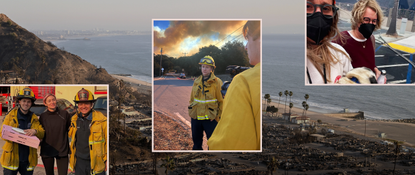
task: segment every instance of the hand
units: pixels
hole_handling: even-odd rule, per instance
[[[376,79],[378,79],[381,74],[381,70],[380,72],[376,66],[374,69],[374,71],[376,75]],[[385,80],[385,82],[386,82],[386,81]]]
[[[26,129],[25,131],[24,129],[25,135],[29,136],[33,136],[36,135],[37,131],[34,129]]]

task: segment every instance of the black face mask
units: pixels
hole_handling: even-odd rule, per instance
[[[361,24],[359,28],[359,32],[364,36],[364,38],[368,39],[372,34],[376,26],[373,24]]]
[[[321,12],[317,12],[307,18],[307,37],[314,41],[318,45],[320,45],[321,40],[329,34],[331,26],[333,22],[333,18],[327,19],[326,16],[325,18]]]

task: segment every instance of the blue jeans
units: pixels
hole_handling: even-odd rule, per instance
[[[215,120],[212,121],[208,120],[199,120],[191,118],[191,123],[192,139],[194,144],[193,146],[193,150],[203,150],[202,146],[203,142],[203,131],[205,131],[207,138],[208,139],[209,139],[213,132],[217,124],[217,121]]]

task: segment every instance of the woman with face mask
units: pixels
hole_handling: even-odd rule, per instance
[[[375,64],[375,39],[372,33],[376,30],[381,28],[381,24],[383,16],[383,13],[381,9],[376,0],[360,0],[353,6],[351,22],[352,26],[352,30],[340,32],[343,40],[343,37],[345,41],[341,41],[340,39],[336,39],[335,42],[343,46],[350,56],[352,63],[353,67],[365,67],[371,69],[376,75],[376,80],[381,73],[378,69]]]
[[[339,19],[337,12],[338,9],[335,5],[335,0],[307,0],[306,8],[307,16],[307,50],[306,73],[306,84],[331,84],[335,82],[352,69],[348,53],[339,45],[330,41],[334,38],[332,37],[338,36],[339,32],[337,26]]]

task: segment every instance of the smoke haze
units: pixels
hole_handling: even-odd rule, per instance
[[[201,47],[205,46],[214,45],[232,33],[231,37],[227,38],[227,40],[217,45],[219,47],[230,39],[232,39],[236,37],[242,33],[242,28],[246,21],[171,21],[170,26],[163,31],[154,30],[154,51],[156,54],[160,54],[160,49],[163,48],[163,55],[165,54],[170,56],[175,57],[183,56],[184,51],[189,55],[196,53]],[[242,36],[239,37],[243,38]]]

